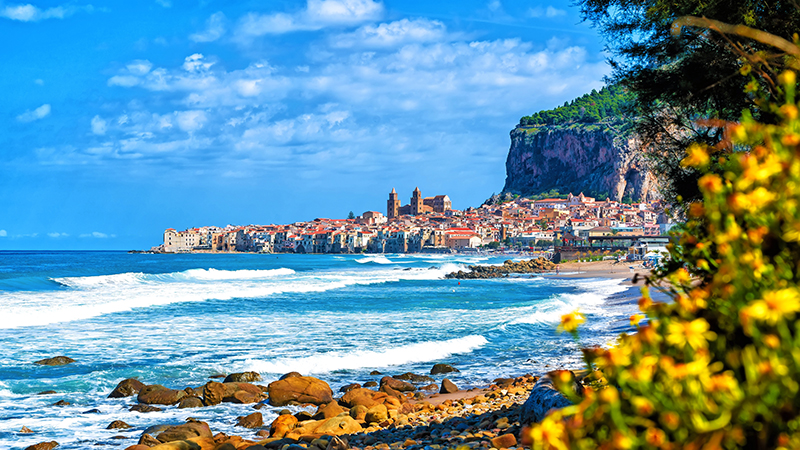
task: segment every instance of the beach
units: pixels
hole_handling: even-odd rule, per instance
[[[508,433],[494,423],[504,416],[518,439],[520,429],[512,410],[523,401],[535,377],[560,368],[581,369],[580,349],[570,336],[554,331],[561,315],[577,309],[587,314],[580,345],[605,345],[619,333],[633,330],[627,319],[636,310],[637,288],[622,284],[632,273],[602,262],[560,266],[560,274],[546,273],[487,280],[451,280],[443,276],[472,264],[502,264],[505,256],[465,255],[269,255],[161,255],[91,254],[87,255],[33,255],[21,266],[33,268],[15,277],[0,278],[0,300],[9,313],[0,322],[0,447],[22,449],[41,442],[59,441],[59,448],[126,448],[136,443],[148,428],[163,424],[180,424],[190,418],[207,424],[214,435],[237,436],[250,443],[270,440],[270,424],[287,412],[317,415],[317,406],[274,406],[265,398],[247,397],[206,406],[202,388],[216,377],[250,371],[258,373],[263,380],[251,384],[265,387],[292,371],[324,381],[331,389],[338,405],[344,387],[356,383],[376,391],[384,374],[414,373],[432,378],[406,394],[397,414],[405,415],[412,429],[398,428],[394,418],[383,426],[364,424],[349,440],[358,448],[406,443],[405,447],[455,444],[456,440],[491,449],[491,440]],[[128,378],[186,393],[192,408],[177,408],[180,403],[153,405],[161,411],[142,412],[137,396],[107,398],[118,382]],[[38,366],[32,361],[59,355],[70,356],[76,362],[61,366]],[[262,425],[251,430],[241,427],[237,418],[260,412]],[[459,372],[429,375],[432,364],[441,362],[453,365]],[[458,394],[436,394],[446,377],[460,389]],[[464,416],[460,431],[438,423]],[[132,426],[126,431],[106,429],[116,419]],[[498,379],[513,380],[504,388],[495,384]],[[24,426],[34,433],[20,433]]]

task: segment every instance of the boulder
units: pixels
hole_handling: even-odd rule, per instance
[[[441,394],[454,393],[458,391],[458,387],[448,379],[445,378],[442,382],[440,391],[438,392]]]
[[[58,366],[70,364],[75,362],[75,360],[66,356],[57,356],[55,357],[42,359],[34,362],[34,364],[40,365],[53,366]]]
[[[149,434],[145,433],[143,433],[140,438],[138,442],[138,445],[143,445],[149,448],[160,444],[162,443]]]
[[[363,384],[363,387],[367,388],[370,387],[377,387],[378,385],[379,384],[375,381],[368,381]]]
[[[352,418],[358,421],[365,421],[366,413],[368,412],[368,408],[363,405],[357,405],[351,408],[349,413]]]
[[[380,423],[388,418],[388,410],[385,405],[381,404],[369,408],[365,415],[365,422],[370,423]]]
[[[520,409],[520,424],[524,425],[541,421],[547,414],[550,410],[561,408],[574,404],[568,399],[554,386],[553,379],[563,375],[571,376],[573,391],[578,395],[583,395],[583,387],[575,378],[574,374],[570,371],[553,371],[542,377],[536,382],[531,390],[528,398]]]
[[[388,386],[393,389],[397,391],[403,392],[407,392],[417,390],[412,384],[405,381],[395,379],[389,376],[384,376],[380,381],[380,386]]]
[[[514,434],[508,433],[509,434],[504,434],[491,439],[491,443],[493,447],[500,449],[501,448],[509,448],[514,447],[518,444],[516,438]]]
[[[420,390],[431,391],[436,391],[440,388],[439,387],[437,384],[433,383],[419,388]]]
[[[268,385],[269,399],[270,404],[274,406],[282,406],[293,403],[309,403],[317,405],[329,403],[333,400],[331,388],[327,383],[314,377],[292,376],[273,382]]]
[[[197,397],[187,397],[180,400],[178,407],[179,409],[204,407],[204,405],[201,399]]]
[[[23,426],[20,430],[19,433],[25,434],[32,433],[34,432],[29,428],[27,426]]]
[[[246,428],[257,428],[263,426],[263,415],[259,412],[255,412],[251,414],[246,416],[241,416],[237,418],[237,425]]]
[[[362,386],[358,383],[353,383],[341,387],[338,391],[343,393],[347,392],[353,389],[359,388]]]
[[[430,372],[431,375],[454,372],[459,372],[459,370],[452,366],[448,364],[440,363],[436,363],[432,368]]]
[[[150,450],[215,450],[218,446],[212,437],[197,437],[186,440],[176,441],[160,444],[150,448]]]
[[[316,420],[328,419],[334,417],[335,417],[344,412],[346,412],[346,410],[340,406],[337,402],[333,401],[325,405],[320,405],[316,413],[313,418]]]
[[[259,373],[250,371],[252,372],[246,372],[229,374],[224,380],[224,383],[233,382],[246,382],[248,383],[256,381],[261,381],[262,379]]]
[[[55,441],[50,441],[48,442],[42,442],[26,447],[25,450],[50,450],[60,445]]]
[[[370,375],[382,375],[382,373],[380,371],[374,370],[370,372]]]
[[[249,383],[241,382],[233,382],[221,383],[212,381],[204,385],[202,390],[203,402],[206,406],[212,406],[224,402],[240,403],[244,404],[251,403],[256,403],[262,399],[262,390],[257,386]]]
[[[131,396],[139,393],[146,385],[140,381],[132,378],[121,380],[118,384],[112,391],[107,398],[122,398]]]
[[[301,377],[302,375],[298,372],[293,371],[283,375],[278,379],[281,380],[282,380],[293,377]]]
[[[124,450],[149,450],[151,447],[145,445],[137,444],[136,445],[130,446],[125,448]]]
[[[436,381],[434,379],[428,376],[415,374],[410,372],[407,372],[400,375],[393,376],[394,379],[414,382],[415,383],[432,382]]]
[[[352,408],[358,405],[362,405],[368,408],[383,402],[377,398],[379,393],[366,388],[358,388],[349,391],[342,396],[339,402],[348,408]],[[384,397],[387,395],[384,393],[380,393]]]
[[[270,428],[270,436],[274,438],[282,438],[293,429],[298,422],[297,418],[290,414],[281,414],[271,423]]]
[[[167,388],[161,385],[148,385],[141,389],[137,397],[137,402],[144,404],[153,405],[151,404],[170,405],[177,404],[181,399],[187,396],[186,392]]]
[[[164,443],[175,441],[182,441],[198,437],[205,437],[210,438],[213,436],[207,422],[191,421],[189,422],[175,426],[168,426],[164,429],[159,431],[152,431],[153,426],[144,431],[156,438],[159,442]]]
[[[123,421],[117,420],[116,420],[112,422],[105,428],[108,429],[127,429],[132,428],[132,427]]]
[[[343,438],[338,436],[334,436],[329,442],[325,450],[349,450],[350,448],[349,444],[346,438]]]
[[[71,405],[71,403],[67,401],[62,399],[54,403],[52,406],[67,406]]]
[[[133,406],[128,410],[131,411],[143,413],[154,412],[159,412],[164,410],[162,409],[154,406],[139,404]]]
[[[393,389],[387,385],[382,385],[380,388],[380,392],[386,393],[388,395],[396,398],[401,401],[405,399],[403,394],[399,391]]]
[[[226,394],[226,387],[221,383],[212,381],[203,386],[203,403],[207,406],[211,406],[216,405],[221,403]]]
[[[315,428],[314,432],[318,434],[327,435],[332,435],[336,436],[346,434],[351,434],[361,432],[362,428],[360,424],[348,415],[343,415],[331,418],[324,421]]]
[[[57,392],[53,390],[48,390],[37,393],[36,395],[47,395],[56,394]]]

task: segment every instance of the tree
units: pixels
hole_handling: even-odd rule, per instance
[[[683,16],[699,16],[724,22],[752,26],[756,24],[771,34],[791,40],[800,23],[800,13],[793,2],[770,0],[723,0],[704,2],[688,0],[577,0],[583,19],[593,23],[605,37],[608,51],[613,55],[610,82],[618,83],[637,98],[629,104],[629,113],[637,118],[637,131],[645,142],[658,150],[652,154],[653,169],[664,183],[664,193],[667,201],[675,205],[702,198],[696,184],[701,174],[697,170],[679,165],[687,147],[695,142],[713,145],[723,140],[723,128],[710,122],[699,125],[698,119],[737,120],[744,109],[763,122],[773,122],[776,117],[754,104],[752,96],[744,92],[749,80],[739,75],[744,66],[739,54],[730,51],[731,47],[739,47],[754,55],[770,47],[745,36],[721,35],[703,27],[682,27],[677,34],[673,33],[675,20]],[[767,58],[765,62],[774,63],[776,58]]]
[[[347,219],[351,219],[349,220],[355,219],[355,215],[353,211],[350,211],[347,217]]]

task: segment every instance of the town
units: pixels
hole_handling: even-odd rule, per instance
[[[518,197],[510,201],[461,210],[453,209],[451,199],[446,194],[423,198],[420,189],[413,190],[409,204],[401,206],[397,191],[391,189],[385,214],[375,210],[345,219],[327,219],[323,218],[283,225],[207,226],[178,231],[172,228],[165,230],[163,244],[152,248],[152,252],[171,253],[206,252],[306,253],[434,253],[475,252],[481,249],[518,248],[552,245],[590,247],[607,245],[614,240],[631,241],[647,237],[664,236],[673,224],[663,212],[663,205],[659,202],[626,204],[607,199],[599,201],[582,193],[561,198],[533,199]]]

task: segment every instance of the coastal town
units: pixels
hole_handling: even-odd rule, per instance
[[[592,247],[616,239],[664,236],[674,224],[664,213],[664,205],[659,202],[626,204],[608,199],[599,200],[580,193],[576,196],[571,193],[564,198],[533,199],[518,197],[508,201],[460,210],[453,209],[449,195],[422,197],[421,191],[416,187],[408,204],[402,206],[398,193],[392,188],[385,212],[370,211],[345,219],[316,218],[310,221],[282,225],[204,226],[178,231],[171,228],[164,231],[163,244],[152,248],[152,252],[169,253],[211,252],[297,253],[430,253],[475,252],[481,249],[514,248],[554,245]]]

